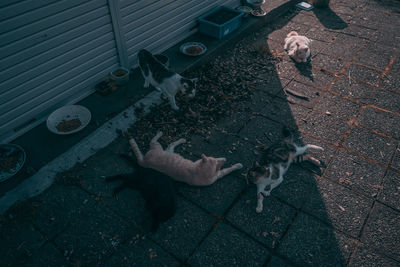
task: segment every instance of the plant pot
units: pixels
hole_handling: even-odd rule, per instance
[[[129,79],[129,75],[130,73],[128,69],[121,67],[120,66],[117,70],[113,71],[110,73],[111,79],[115,81],[117,85],[124,85],[128,83]]]
[[[155,58],[166,67],[169,68],[169,58],[167,56],[160,54],[156,54],[158,55],[154,55]]]
[[[199,23],[199,31],[202,33],[217,39],[222,39],[223,37],[237,29],[240,26],[242,17],[243,17],[244,13],[240,11],[224,6],[219,6],[199,17],[198,21]]]

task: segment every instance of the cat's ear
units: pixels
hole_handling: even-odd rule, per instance
[[[255,160],[254,165],[255,167],[259,167],[260,166],[257,160],[256,162]]]
[[[207,161],[207,157],[203,154],[200,156],[202,157],[202,161],[205,162]]]

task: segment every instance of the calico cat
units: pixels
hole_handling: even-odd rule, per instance
[[[262,155],[261,164],[256,161],[247,173],[247,178],[257,185],[257,196],[258,200],[256,210],[257,213],[262,212],[263,206],[263,198],[269,196],[272,190],[280,184],[283,180],[283,176],[289,168],[290,164],[297,159],[297,160],[304,159],[300,158],[306,153],[308,149],[324,150],[323,148],[315,145],[309,144],[303,146],[299,146],[294,143],[292,134],[288,128],[284,127],[282,131],[285,138],[280,142],[275,143],[268,147]],[[317,165],[321,165],[323,163],[311,157],[308,160]],[[264,189],[269,186],[268,190]]]
[[[170,70],[166,67],[153,56],[149,51],[143,49],[139,51],[138,56],[139,66],[142,74],[145,80],[144,87],[148,87],[150,84],[160,91],[164,93],[168,98],[171,105],[172,109],[179,110],[179,108],[176,104],[175,100],[175,96],[180,90],[184,93],[189,92],[188,96],[192,98],[195,96],[196,90],[196,86],[197,78],[192,79],[188,79],[183,77],[177,73]]]
[[[310,57],[311,53],[310,50],[310,46],[311,40],[304,36],[300,36],[297,32],[293,31],[289,33],[285,39],[284,49],[287,51],[288,55],[298,63],[303,62],[307,62],[307,61]]]
[[[129,142],[135,154],[140,165],[146,168],[152,168],[169,176],[178,181],[197,186],[205,186],[213,184],[218,179],[226,175],[235,170],[240,169],[243,167],[240,163],[235,164],[229,168],[221,169],[226,160],[225,158],[218,158],[208,157],[202,154],[202,158],[194,162],[184,158],[180,155],[174,152],[174,148],[187,141],[180,139],[172,143],[164,151],[158,140],[162,135],[161,131],[150,141],[150,150],[143,156],[135,140],[132,137]]]
[[[114,189],[114,196],[124,189],[129,188],[140,192],[141,195],[145,201],[146,208],[151,213],[152,221],[151,231],[155,232],[158,228],[160,223],[164,222],[171,218],[176,213],[176,208],[174,181],[168,176],[150,168],[145,168],[141,166],[132,158],[127,155],[119,155],[128,161],[134,167],[135,171],[128,174],[121,174],[105,178],[107,182],[120,180],[123,183]]]

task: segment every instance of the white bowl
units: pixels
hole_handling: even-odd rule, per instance
[[[6,180],[16,174],[23,166],[25,162],[26,158],[26,154],[23,148],[17,145],[13,144],[1,144],[0,147],[0,162],[3,162],[0,166],[0,182],[2,182]],[[14,164],[16,165],[12,166],[6,167],[8,169],[3,169],[4,165],[7,159],[7,157],[13,156],[13,153],[16,158],[14,158]]]
[[[47,120],[47,128],[52,132],[56,134],[65,135],[75,133],[81,130],[87,126],[91,119],[91,114],[89,110],[85,107],[78,105],[68,105],[60,108],[51,113]],[[80,125],[76,127],[66,124],[65,123],[71,123],[71,120],[78,124],[80,121]],[[63,130],[61,126],[60,123],[64,123],[66,129]],[[69,131],[67,126],[72,127]]]

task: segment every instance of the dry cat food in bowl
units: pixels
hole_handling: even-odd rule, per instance
[[[23,166],[25,162],[26,156],[25,152],[20,146],[13,144],[1,144],[0,147],[0,182],[4,181],[16,174]]]
[[[197,56],[201,55],[205,53],[207,49],[205,45],[201,43],[195,42],[188,42],[190,43],[185,43],[181,45],[180,50],[183,54],[191,56]]]
[[[262,10],[253,10],[251,13],[252,15],[258,17],[265,16],[266,14],[266,12]]]
[[[77,105],[69,105],[60,108],[55,111],[48,117],[47,122],[47,126],[50,131],[54,133],[63,135],[70,134],[77,132],[83,129],[89,123],[91,118],[91,114],[89,110],[83,106]]]

